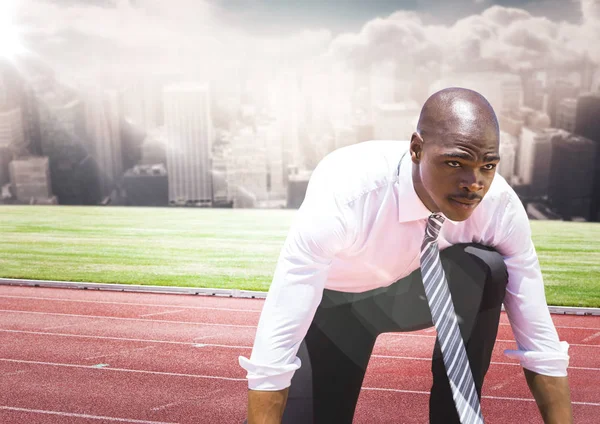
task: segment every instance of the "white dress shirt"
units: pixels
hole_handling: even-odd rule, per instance
[[[239,356],[239,363],[246,370],[249,388],[255,390],[279,390],[290,386],[293,373],[302,365],[296,355],[322,297],[323,289],[357,293],[391,285],[420,267],[420,251],[427,219],[431,213],[416,195],[412,179],[412,163],[406,141],[374,140],[340,148],[326,156],[318,165],[311,176],[304,201],[297,212],[280,254],[270,289],[262,310],[250,360]],[[567,342],[560,342],[547,307],[542,276],[526,213],[520,200],[504,178],[496,174],[488,192],[469,218],[463,222],[444,221],[438,240],[440,251],[456,243],[478,243],[495,248],[504,258],[509,275],[504,305],[519,349],[504,352],[509,356],[518,358],[523,367],[543,375],[566,376],[569,358]]]

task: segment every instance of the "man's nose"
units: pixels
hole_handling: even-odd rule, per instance
[[[465,172],[463,176],[460,184],[460,188],[466,190],[470,192],[476,192],[481,191],[484,187],[481,174],[475,170],[470,172]]]

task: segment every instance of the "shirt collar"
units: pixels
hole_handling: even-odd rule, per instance
[[[402,157],[400,161],[400,166],[398,180],[398,218],[400,223],[415,221],[428,218],[432,213],[423,203],[415,191],[412,176],[412,162],[409,150]],[[446,222],[455,225],[459,222],[448,219],[443,213]]]

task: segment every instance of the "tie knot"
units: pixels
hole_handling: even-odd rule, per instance
[[[432,213],[428,219],[427,228],[427,232],[435,239],[437,239],[443,223],[445,220],[444,216],[439,213]]]

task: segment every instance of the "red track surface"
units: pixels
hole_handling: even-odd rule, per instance
[[[239,354],[249,356],[263,300],[212,297],[0,286],[0,422],[5,423],[202,423],[241,423],[245,416],[247,383],[237,361]],[[384,334],[378,339],[359,400],[355,423],[427,423],[430,357],[435,336],[431,329],[414,333]],[[576,423],[598,423],[600,414],[600,318],[553,315],[561,338],[571,344],[570,378]],[[542,423],[518,364],[502,355],[502,350],[516,346],[504,315],[492,362],[484,388],[482,406],[487,423]]]

